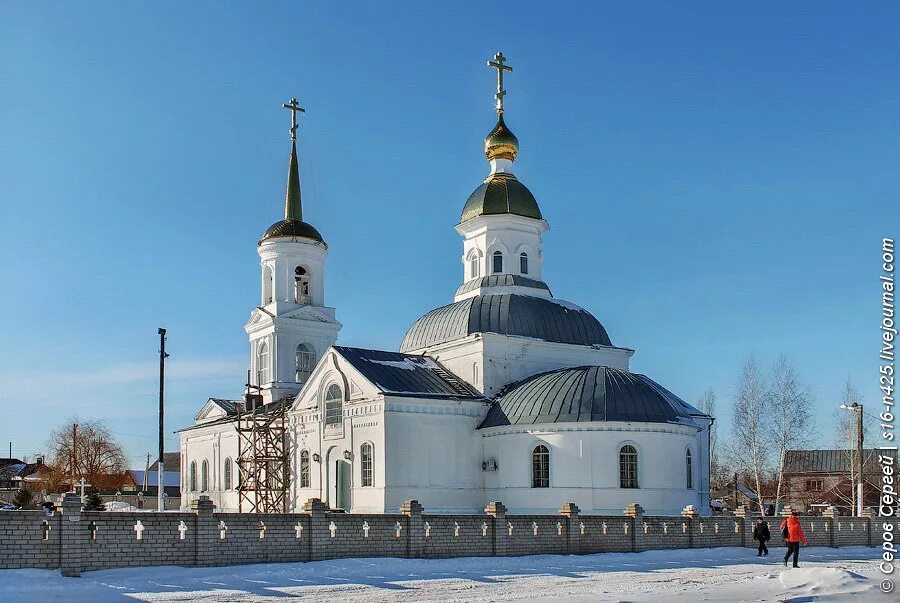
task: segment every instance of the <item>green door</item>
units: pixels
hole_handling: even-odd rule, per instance
[[[342,460],[337,460],[335,466],[336,488],[336,496],[335,507],[349,512],[351,503],[350,497],[351,477],[350,464]]]

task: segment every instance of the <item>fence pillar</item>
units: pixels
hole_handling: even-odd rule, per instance
[[[191,511],[195,514],[194,549],[194,565],[199,566],[217,565],[217,555],[213,547],[207,546],[201,547],[201,540],[205,540],[214,534],[218,534],[218,526],[214,515],[215,505],[208,496],[202,495],[191,501]],[[204,538],[200,539],[202,534]]]
[[[624,514],[632,519],[632,536],[631,540],[633,552],[640,552],[645,550],[644,539],[644,533],[643,508],[637,503],[631,503],[625,509]]]
[[[681,515],[687,522],[688,530],[688,548],[694,548],[694,537],[693,522],[700,516],[699,512],[694,505],[689,505],[683,508]]]
[[[748,525],[747,527],[748,510],[745,505],[740,505],[734,510],[735,521],[740,524],[741,546],[746,547],[747,545],[746,536]],[[752,518],[750,518],[751,524],[755,523]]]
[[[318,498],[313,498],[307,500],[303,507],[304,512],[310,514],[309,527],[309,542],[308,561],[324,559],[324,552],[321,541],[330,537],[330,533],[328,527],[328,505]]]
[[[822,514],[825,521],[825,525],[829,535],[828,540],[828,546],[833,548],[835,545],[835,537],[834,533],[835,525],[834,518],[839,515],[837,508],[833,506],[829,506],[824,510]]]
[[[568,555],[576,552],[580,552],[580,546],[577,547],[573,546],[574,541],[580,543],[580,525],[579,517],[580,509],[575,503],[567,502],[560,508],[559,513],[565,518],[564,523],[566,531],[566,551]]]
[[[507,542],[509,538],[507,527],[506,512],[507,510],[501,501],[493,501],[485,507],[484,512],[492,518],[492,554],[495,556],[505,556],[507,552]]]
[[[416,500],[407,500],[400,506],[400,512],[407,516],[407,556],[410,558],[422,558],[424,555],[426,539],[424,521],[422,516],[423,506]]]
[[[61,575],[69,577],[80,577],[83,566],[84,549],[87,545],[88,535],[88,526],[81,523],[81,497],[76,493],[72,492],[64,495],[61,503],[62,513],[60,530],[61,534],[60,545],[60,563]]]

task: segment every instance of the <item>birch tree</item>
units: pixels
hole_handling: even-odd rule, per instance
[[[843,409],[837,409],[835,417],[836,423],[835,446],[843,451],[845,461],[849,467],[846,474],[849,479],[849,488],[843,489],[839,483],[833,491],[836,496],[855,510],[857,493],[856,485],[859,481],[858,472],[857,447],[858,441],[858,418],[855,411],[850,411]],[[862,403],[862,396],[849,377],[841,392],[841,405],[850,406],[854,403]],[[864,444],[869,437],[874,421],[869,417],[863,415],[862,427]]]
[[[768,406],[764,382],[755,358],[751,356],[746,361],[739,376],[733,401],[732,430],[732,441],[729,455],[733,463],[751,476],[758,501],[760,513],[764,514],[762,491],[769,455],[766,443],[766,425]]]
[[[766,393],[771,411],[770,419],[767,423],[771,441],[778,460],[775,499],[776,509],[781,498],[784,479],[784,458],[787,450],[802,448],[810,441],[812,397],[807,386],[800,378],[795,368],[786,355],[782,354],[772,368]]]

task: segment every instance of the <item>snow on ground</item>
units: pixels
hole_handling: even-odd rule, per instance
[[[0,601],[18,602],[64,600],[68,602],[139,601],[169,602],[174,601],[282,601],[292,599],[370,603],[374,601],[440,602],[529,600],[562,603],[582,603],[590,601],[773,601],[851,601],[855,603],[896,600],[878,590],[880,578],[875,561],[878,550],[864,547],[802,549],[800,569],[783,568],[778,548],[773,547],[771,556],[760,561],[750,549],[724,548],[574,556],[542,556],[495,558],[466,558],[437,560],[367,558],[298,563],[199,568],[163,567],[118,569],[84,573],[81,578],[64,578],[55,570],[0,570]]]

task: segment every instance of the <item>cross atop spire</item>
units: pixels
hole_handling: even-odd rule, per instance
[[[296,141],[296,131],[298,127],[297,118],[297,113],[305,113],[305,109],[299,106],[299,101],[295,98],[291,98],[289,103],[283,104],[282,107],[291,111],[291,127],[290,129],[292,141]]]
[[[498,115],[502,115],[504,110],[503,105],[503,99],[506,93],[503,87],[503,77],[504,71],[511,72],[513,68],[505,63],[506,58],[500,50],[494,55],[493,60],[488,61],[487,66],[497,69],[497,92],[495,96],[497,102],[496,107]]]

